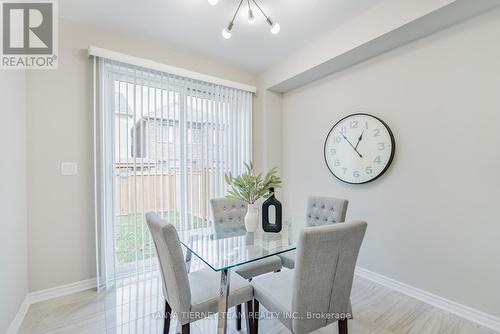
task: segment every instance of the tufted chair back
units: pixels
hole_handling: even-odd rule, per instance
[[[224,198],[215,198],[210,200],[212,208],[213,214],[214,224],[216,228],[223,227],[226,232],[232,228],[236,230],[234,231],[244,228],[244,219],[248,209],[247,203],[241,200],[222,197]]]
[[[348,205],[348,200],[344,199],[331,198],[327,197],[314,196],[310,196],[308,199],[306,215],[306,226],[316,226],[335,223],[341,222],[345,222],[346,213]]]

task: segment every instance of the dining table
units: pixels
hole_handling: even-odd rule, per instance
[[[226,334],[227,330],[228,308],[228,298],[230,287],[231,271],[235,268],[271,256],[290,251],[296,248],[296,240],[297,236],[294,232],[293,225],[290,220],[284,222],[282,230],[276,233],[264,232],[260,226],[255,232],[247,232],[243,224],[215,224],[208,222],[201,227],[186,229],[177,229],[181,243],[186,249],[186,262],[188,269],[193,255],[198,258],[215,272],[220,272],[220,283],[217,324],[217,334]]]

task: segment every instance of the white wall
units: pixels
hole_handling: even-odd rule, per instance
[[[285,192],[284,203],[289,214],[301,216],[305,213],[306,196],[314,194],[347,198],[350,202],[347,220],[366,219],[369,225],[358,263],[365,268],[496,316],[500,316],[500,267],[498,258],[500,253],[500,220],[499,216],[500,186],[500,41],[500,11],[496,10],[403,47],[284,95],[283,100],[283,160]],[[395,134],[397,150],[393,164],[386,175],[370,184],[354,186],[341,183],[330,174],[323,160],[323,142],[330,128],[340,117],[357,111],[363,111],[379,116],[389,124]]]
[[[277,167],[280,174],[282,171],[282,114],[282,94],[273,92],[266,90],[263,83],[260,79],[257,88],[257,92],[254,98],[253,111],[253,161],[257,170],[266,172],[273,167]]]
[[[88,26],[63,20],[60,24],[60,46],[59,69],[52,71],[33,71],[28,74],[28,186],[29,192],[28,197],[30,292],[95,277],[95,254],[93,208],[93,182],[91,64],[86,51],[89,45],[97,46],[227,79],[255,85],[256,75],[206,59],[160,47],[157,43],[92,28]],[[61,177],[59,164],[63,161],[77,162],[79,166],[79,175],[71,177]]]
[[[353,50],[408,24],[428,14],[438,10],[457,0],[385,0],[378,3],[364,12],[335,29],[326,32],[318,37],[312,36],[311,42],[303,47],[293,54],[285,58],[262,74],[261,79],[267,87],[271,87],[289,79],[318,67],[329,60],[348,53]]]
[[[2,127],[0,134],[0,175],[2,176],[0,190],[0,223],[1,227],[0,240],[0,333],[6,333],[9,326],[26,296],[28,289],[27,242],[26,195],[26,113],[25,105],[26,91],[26,76],[24,72],[13,70],[11,71],[0,71],[0,116]]]

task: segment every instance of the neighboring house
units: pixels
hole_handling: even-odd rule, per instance
[[[190,196],[187,204],[189,215],[206,218],[209,211],[207,204],[209,185],[217,184],[220,188],[223,173],[228,170],[230,165],[228,148],[231,144],[231,138],[237,134],[231,133],[229,124],[237,119],[230,119],[224,104],[200,98],[188,98],[186,111],[181,121],[179,102],[172,91],[169,104],[159,105],[153,110],[147,102],[143,110],[134,110],[134,97],[119,92],[115,93],[115,160],[114,165],[116,178],[115,185],[118,195],[115,201],[116,215],[126,215],[136,212],[145,212],[149,210],[169,209],[180,210],[181,196],[180,187],[183,182],[190,185],[193,193],[199,191],[199,195]],[[145,200],[137,203],[132,200],[137,197]],[[145,88],[139,85],[138,92]]]
[[[178,119],[168,119],[151,116],[144,116],[136,122],[130,132],[132,157],[156,162],[158,169],[164,168],[179,168],[181,163],[180,158],[181,144],[186,151],[186,163],[187,167],[197,170],[208,169],[216,167],[217,161],[220,161],[227,151],[227,142],[228,138],[226,130],[228,126],[217,127],[214,123],[199,120],[188,119],[186,126],[187,141],[181,143],[180,129],[180,124]],[[208,145],[205,143],[215,143]]]

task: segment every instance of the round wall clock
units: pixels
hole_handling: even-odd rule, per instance
[[[344,182],[351,184],[363,184],[374,180],[381,176],[388,168],[393,160],[395,149],[395,141],[392,132],[386,123],[375,116],[363,113],[356,113],[347,116],[338,121],[332,128],[328,134],[324,146],[324,154],[326,165],[335,177]]]

